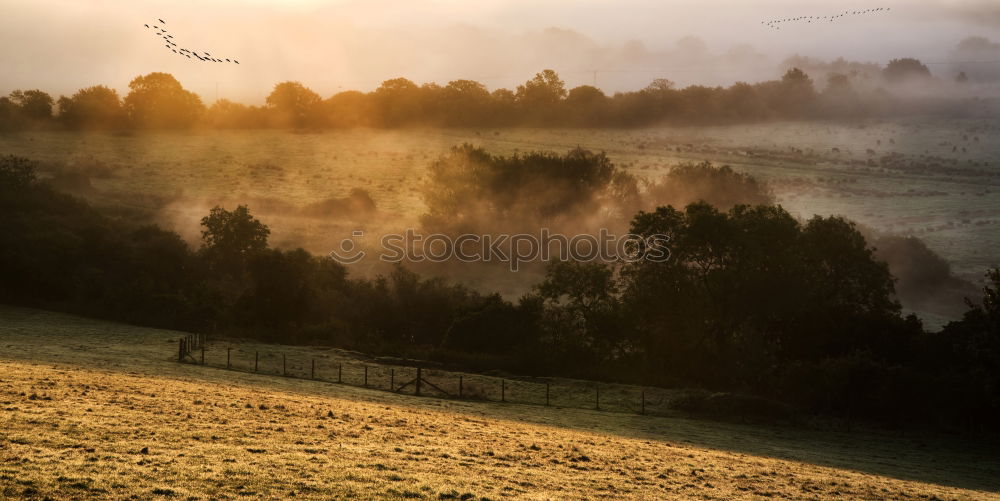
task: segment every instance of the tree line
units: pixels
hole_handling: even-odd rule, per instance
[[[656,79],[643,89],[607,95],[597,87],[584,85],[569,89],[555,71],[543,70],[514,90],[502,88],[491,91],[474,80],[454,80],[443,86],[435,83],[417,84],[405,78],[388,79],[372,92],[344,91],[325,99],[299,82],[290,81],[276,84],[263,106],[249,106],[222,98],[209,106],[170,74],[156,72],[134,78],[122,99],[115,90],[100,84],[57,99],[40,90],[16,90],[0,100],[0,129],[13,130],[34,127],[62,127],[70,129],[171,129],[201,127],[230,129],[249,128],[318,128],[436,126],[455,127],[519,126],[632,127],[665,123],[686,124],[749,122],[766,120],[857,117],[913,112],[946,111],[952,114],[980,110],[982,103],[957,100],[943,107],[930,103],[914,107],[913,101],[895,97],[885,90],[909,82],[930,82],[932,78],[926,66],[912,58],[892,60],[882,71],[883,86],[876,91],[856,89],[849,74],[829,73],[820,85],[799,68],[789,69],[780,79],[755,83],[738,82],[728,87],[689,86],[681,89],[668,79]]]
[[[774,204],[736,204],[725,210],[699,200],[680,208],[665,204],[635,213],[628,225],[637,235],[670,234],[671,260],[614,264],[561,261],[550,264],[534,289],[515,301],[436,278],[427,278],[401,266],[374,278],[351,277],[344,265],[299,249],[275,249],[268,244],[270,229],[244,206],[213,209],[202,220],[202,242],[195,249],[173,232],[143,222],[123,209],[97,209],[38,180],[33,161],[11,156],[0,158],[0,301],[160,327],[252,337],[271,342],[324,344],[388,355],[428,358],[475,369],[500,368],[526,374],[561,375],[655,385],[696,387],[753,395],[819,414],[870,419],[893,425],[932,424],[952,428],[996,431],[1000,416],[1000,270],[990,270],[982,301],[970,302],[966,316],[937,332],[926,332],[917,318],[903,315],[894,297],[894,278],[853,223],[838,217],[816,217],[802,222]],[[572,151],[569,158],[539,157],[553,170],[588,162],[594,178],[609,186],[615,174],[602,156]],[[704,164],[687,168],[701,179],[734,179],[744,191],[752,182]],[[471,152],[481,163],[524,162]]]

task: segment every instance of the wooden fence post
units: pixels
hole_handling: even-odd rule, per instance
[[[184,352],[184,345],[185,341],[184,338],[179,338],[179,343],[178,362],[183,362]]]
[[[232,368],[231,367],[231,347],[227,347],[227,364],[226,366],[227,370]]]
[[[461,374],[459,377],[459,389],[458,394],[459,398],[463,398],[463,377]]]
[[[315,379],[315,361],[314,357],[311,361],[311,375],[310,379]]]
[[[203,342],[201,345],[201,365],[205,365],[205,346]]]
[[[259,355],[259,351],[255,351],[255,356],[254,371],[255,373],[258,372]]]
[[[286,361],[286,356],[283,352],[282,356],[283,364],[283,370],[282,375],[285,376],[287,375],[287,369],[286,371],[287,366]]]
[[[505,402],[505,379],[501,379],[501,402]]]
[[[390,391],[394,391],[394,368],[390,368],[390,383],[389,387]]]
[[[366,388],[368,385],[368,367],[366,364],[364,367],[364,384],[363,384]]]
[[[415,381],[415,395],[420,396],[422,377],[422,371],[421,367],[417,367],[417,375]]]

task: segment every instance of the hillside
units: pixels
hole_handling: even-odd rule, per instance
[[[256,498],[463,499],[653,499],[670,498],[739,499],[787,498],[806,499],[1000,499],[1000,459],[990,446],[941,439],[794,430],[563,408],[419,398],[350,386],[228,371],[173,362],[179,332],[135,327],[22,308],[0,307],[0,497],[39,499],[133,498],[218,499]]]

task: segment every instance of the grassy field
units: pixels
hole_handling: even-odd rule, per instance
[[[0,307],[0,498],[55,499],[287,499],[292,497],[310,499],[665,499],[1000,499],[1000,458],[992,446],[949,439],[866,433],[832,433],[561,408],[422,398],[348,386],[229,371],[174,362],[179,332],[140,328],[21,308]]]

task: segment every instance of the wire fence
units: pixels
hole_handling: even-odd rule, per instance
[[[415,366],[359,361],[322,354],[312,354],[272,347],[248,346],[208,341],[204,335],[192,334],[179,340],[178,361],[229,370],[348,385],[408,395],[598,410],[603,411],[661,415],[668,413],[670,400],[677,395],[666,389],[576,380],[521,377],[505,377],[452,371],[423,366]]]

